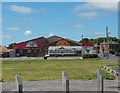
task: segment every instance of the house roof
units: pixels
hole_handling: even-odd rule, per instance
[[[5,46],[1,46],[0,48],[0,52],[9,52],[9,51]]]
[[[83,43],[82,46],[85,46],[94,47],[94,44],[92,43]]]
[[[58,41],[63,39],[70,42],[74,43],[80,46],[82,46],[80,43],[75,41],[64,38],[57,36],[53,36],[46,38],[42,37],[34,39],[33,39],[23,42],[18,43],[14,45],[14,49],[32,49],[30,48],[37,49],[42,49],[42,47],[50,44]],[[30,41],[35,41],[38,45],[38,47],[26,47],[27,42],[29,42]]]
[[[8,49],[9,52],[15,49]]]
[[[44,37],[40,37],[38,38],[32,39],[24,42],[18,43],[14,45],[14,49],[32,49],[30,48],[37,49],[42,49],[43,41]],[[38,45],[38,47],[26,47],[26,44],[30,41],[35,41]]]
[[[43,46],[45,46],[50,44],[61,40],[65,40],[79,45],[81,46],[83,46],[79,43],[68,39],[62,38],[61,39],[48,43]]]
[[[49,43],[62,39],[62,37],[57,36],[54,36],[50,37],[46,38],[46,39],[48,42]]]
[[[40,37],[38,38],[37,38],[26,41],[15,44],[16,45],[17,45],[31,41],[34,41],[38,39],[43,39],[45,37]]]
[[[51,36],[53,37],[46,38],[48,42],[48,43],[52,43],[60,40],[63,39],[74,43],[82,45],[80,43],[73,40],[68,39],[57,36]],[[46,44],[45,43],[45,45],[46,45]]]

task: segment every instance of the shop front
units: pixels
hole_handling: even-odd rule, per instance
[[[57,56],[81,56],[82,48],[82,46],[49,46],[48,50],[48,54],[52,56],[56,55]]]
[[[81,56],[82,48],[81,44],[77,43],[78,42],[73,42],[66,39],[62,39],[64,38],[61,39],[54,42],[52,42],[48,44],[44,45],[46,52],[45,50],[46,54],[47,54],[51,56]]]

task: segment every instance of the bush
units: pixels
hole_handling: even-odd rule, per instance
[[[85,54],[84,53],[83,58],[98,58],[98,55],[96,54]]]
[[[111,49],[108,51],[112,54],[114,54],[116,52],[112,49]]]

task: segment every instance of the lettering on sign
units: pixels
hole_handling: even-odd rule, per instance
[[[70,46],[70,44],[65,40],[61,40],[57,42],[56,46]]]

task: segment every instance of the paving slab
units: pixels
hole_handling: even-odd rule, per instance
[[[0,93],[2,92],[2,82],[0,82]]]
[[[24,91],[62,91],[62,80],[43,80],[39,81],[24,81],[23,84]],[[97,80],[70,80],[69,82],[70,86],[69,87],[70,91],[97,91]],[[118,84],[117,80],[104,80],[104,90],[107,91],[118,91]],[[2,90],[5,91],[16,91],[16,83],[14,82],[3,82],[2,85]]]

